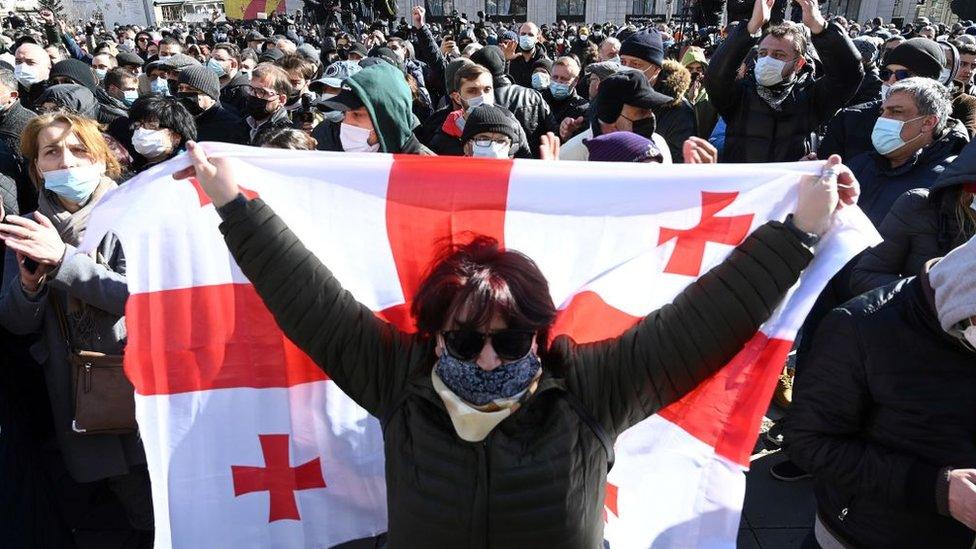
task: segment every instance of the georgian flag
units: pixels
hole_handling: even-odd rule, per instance
[[[149,463],[156,521],[157,547],[325,547],[386,531],[383,443],[378,422],[357,406],[284,336],[230,256],[217,227],[220,217],[195,180],[173,180],[171,174],[189,163],[184,155],[151,169],[109,194],[93,213],[85,245],[91,248],[110,230],[120,237],[127,258],[128,282],[126,372],[135,385],[137,416]],[[423,273],[445,241],[467,241],[472,233],[486,234],[534,259],[548,278],[553,299],[561,311],[554,330],[584,342],[615,336],[673,298],[699,275],[722,261],[752,230],[771,219],[781,220],[793,209],[799,177],[819,174],[822,162],[754,165],[679,165],[517,161],[273,150],[207,143],[209,154],[240,159],[239,182],[247,195],[263,197],[358,300],[405,331],[414,330],[407,310]],[[858,208],[844,208],[820,244],[813,262],[770,320],[725,368],[681,400],[623,434],[617,442],[615,467],[609,475],[605,505],[606,537],[611,547],[734,547],[745,488],[744,476],[760,421],[797,330],[818,293],[837,270],[879,236]]]

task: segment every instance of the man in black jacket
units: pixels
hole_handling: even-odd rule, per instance
[[[575,119],[586,115],[589,105],[589,101],[578,94],[576,89],[581,71],[580,65],[575,58],[568,56],[558,58],[552,65],[551,81],[547,89],[542,91],[542,95],[551,109],[554,121],[558,124],[567,118]]]
[[[0,69],[0,140],[8,146],[9,150],[19,155],[21,135],[28,122],[37,115],[21,105],[19,95],[19,87],[13,72],[6,69]]]
[[[830,313],[820,327],[806,368],[798,373],[787,436],[790,455],[796,463],[814,474],[817,503],[815,535],[820,546],[908,548],[923,547],[971,547],[976,536],[976,408],[972,405],[976,388],[976,283],[976,242],[970,241],[938,262],[929,272],[868,292]]]
[[[249,129],[240,115],[223,107],[219,100],[220,92],[219,80],[212,70],[203,66],[194,66],[182,70],[179,75],[179,85],[177,95],[181,102],[194,117],[197,127],[197,140],[202,141],[217,141],[244,145],[249,143]]]
[[[514,83],[518,85],[532,88],[532,75],[537,62],[541,60],[551,61],[546,54],[544,48],[539,44],[540,38],[540,31],[538,26],[530,21],[522,24],[519,31],[518,48],[519,55],[510,61],[508,73]]]
[[[759,44],[755,75],[738,80],[736,72],[757,40],[755,36],[769,19],[772,0],[756,0],[752,19],[735,24],[728,38],[714,54],[704,79],[710,99],[727,124],[725,147],[722,154],[722,162],[793,162],[812,152],[811,133],[831,118],[855,93],[861,81],[863,70],[857,52],[843,28],[834,23],[827,23],[813,2],[803,1],[803,23],[808,27],[820,58],[825,60],[823,76],[815,79],[807,61],[807,40],[802,30],[790,22],[771,27]]]
[[[246,90],[251,79],[240,71],[240,51],[235,45],[228,43],[218,43],[213,48],[210,58],[207,62],[206,67],[214,72],[220,80],[220,98],[221,104],[231,108],[240,113],[244,112],[247,94]]]
[[[525,131],[533,157],[538,155],[541,136],[549,132],[558,132],[558,127],[552,116],[548,105],[540,94],[533,89],[515,84],[505,73],[505,59],[502,50],[496,46],[486,46],[472,55],[471,60],[488,69],[492,75],[497,105],[505,107],[515,115]]]

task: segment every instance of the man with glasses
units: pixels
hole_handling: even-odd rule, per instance
[[[269,63],[260,63],[253,71],[249,86],[245,88],[247,95],[244,112],[246,117],[245,121],[250,128],[250,137],[252,144],[258,133],[265,130],[276,127],[292,127],[285,105],[287,99],[294,91],[287,72],[280,68]]]
[[[882,84],[882,97],[877,101],[844,109],[832,119],[817,151],[818,158],[827,158],[833,154],[838,154],[848,160],[863,153],[875,150],[870,136],[877,120],[881,115],[883,102],[892,86],[902,80],[912,77],[922,77],[937,81],[946,62],[943,50],[936,42],[923,38],[913,38],[902,43],[885,57],[885,64],[879,73]],[[968,133],[963,125],[951,117],[946,124],[950,133],[949,138],[953,140],[953,151],[957,154],[968,141]]]
[[[460,137],[464,156],[471,157],[506,159],[514,157],[516,151],[519,147],[523,134],[521,127],[512,113],[503,107],[488,104],[484,104],[473,109],[468,116],[464,131]]]

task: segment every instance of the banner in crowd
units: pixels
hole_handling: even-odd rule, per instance
[[[228,19],[237,19],[252,20],[262,18],[266,18],[275,13],[283,14],[288,13],[292,13],[301,8],[303,3],[299,0],[224,0],[224,12]]]
[[[128,282],[126,371],[136,387],[137,414],[151,475],[158,547],[324,547],[386,531],[383,443],[378,422],[357,406],[284,336],[230,256],[218,230],[219,216],[195,180],[173,180],[171,174],[189,163],[183,155],[147,171],[107,196],[94,212],[85,241],[90,248],[109,230],[119,235],[127,258]],[[467,241],[474,232],[488,235],[534,259],[547,277],[554,302],[561,310],[554,330],[584,342],[615,336],[673,298],[698,276],[723,260],[752,230],[770,219],[782,219],[793,209],[799,178],[817,174],[823,163],[712,166],[521,161],[288,151],[209,143],[210,154],[240,159],[239,181],[247,195],[263,197],[358,300],[403,330],[414,330],[407,310],[426,268],[445,242]],[[859,208],[845,208],[820,244],[815,259],[779,309],[730,364],[690,394],[622,435],[616,446],[616,464],[608,478],[605,505],[606,536],[611,547],[734,547],[739,523],[749,458],[762,416],[800,323],[831,275],[878,236]]]

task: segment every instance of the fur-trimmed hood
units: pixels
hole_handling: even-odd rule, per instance
[[[663,64],[654,87],[655,90],[675,99],[665,107],[675,107],[680,104],[691,84],[691,74],[680,62],[670,59],[666,59]]]

